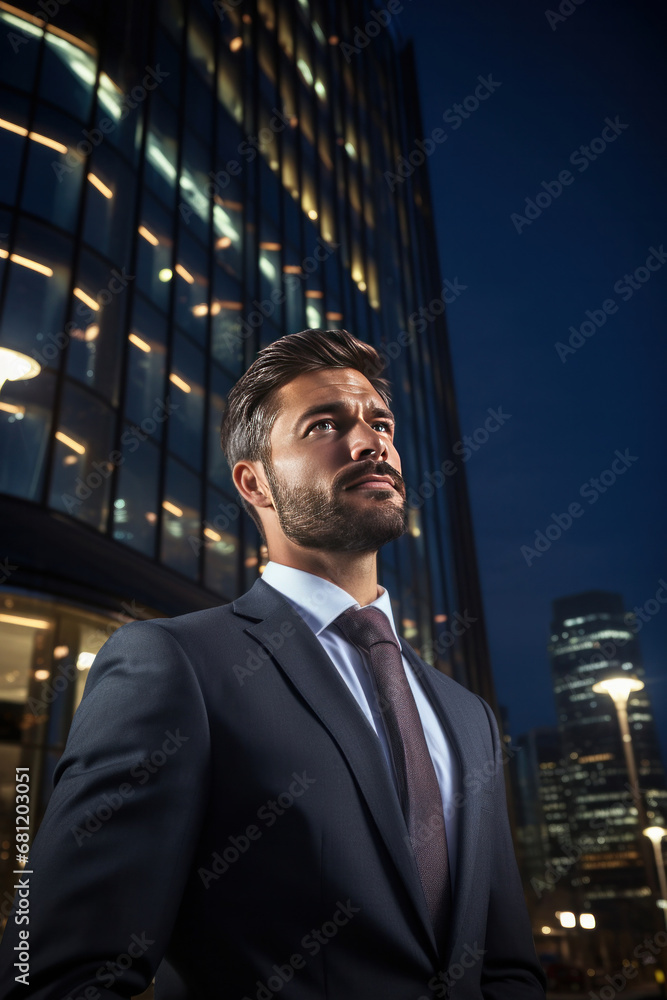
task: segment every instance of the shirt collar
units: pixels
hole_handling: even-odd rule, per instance
[[[269,560],[262,573],[262,579],[281,593],[299,613],[317,636],[332,623],[345,609],[362,607],[348,592],[329,581],[312,573]],[[387,590],[378,585],[379,596],[369,606],[378,608],[387,616],[400,647],[400,639],[395,626],[390,598]]]

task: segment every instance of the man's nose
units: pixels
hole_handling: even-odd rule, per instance
[[[352,435],[351,448],[352,457],[356,460],[360,458],[367,457],[374,455],[377,460],[386,460],[388,455],[388,443],[386,439],[372,428],[365,424],[357,425]]]

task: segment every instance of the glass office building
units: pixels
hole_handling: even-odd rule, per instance
[[[229,601],[252,586],[266,558],[258,532],[239,504],[218,440],[225,396],[259,349],[287,332],[342,326],[376,346],[388,360],[404,477],[411,493],[409,533],[379,553],[380,580],[392,596],[397,625],[424,657],[494,703],[463,466],[451,449],[459,434],[426,167],[417,146],[420,114],[412,51],[392,24],[381,26],[371,4],[302,0],[150,0],[4,2],[0,1],[0,521],[0,778],[6,819],[16,763],[31,764],[37,796],[33,823],[38,821],[49,793],[51,777],[94,655],[111,632],[131,618],[179,614]],[[10,840],[1,833],[1,858],[7,860]]]

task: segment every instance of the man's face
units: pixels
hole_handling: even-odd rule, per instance
[[[281,408],[271,432],[271,465],[265,469],[279,523],[284,535],[297,545],[330,551],[375,552],[383,545],[403,535],[408,529],[407,505],[400,458],[394,444],[394,419],[381,397],[362,373],[352,368],[328,368],[300,375],[279,390]],[[391,483],[352,485],[371,475],[390,477]]]

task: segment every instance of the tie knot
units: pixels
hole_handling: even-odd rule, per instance
[[[332,622],[348,639],[368,652],[371,646],[380,642],[390,642],[400,650],[400,646],[397,641],[389,620],[384,612],[376,607],[365,607],[358,609],[348,608]]]

